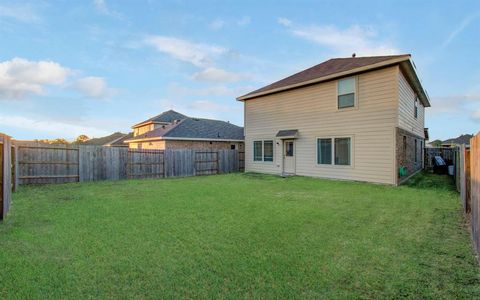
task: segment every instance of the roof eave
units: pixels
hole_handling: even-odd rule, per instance
[[[415,92],[416,92],[424,107],[431,107],[429,96],[425,89],[424,89],[422,84],[418,76],[414,62],[410,59],[409,58],[407,66],[406,65],[410,72],[410,74],[407,74],[413,82],[413,87],[415,88]]]
[[[300,87],[308,85],[322,82],[350,75],[357,73],[364,72],[370,70],[388,66],[398,64],[405,61],[410,61],[411,55],[407,54],[400,57],[390,59],[377,63],[361,67],[356,68],[349,70],[328,75],[295,84],[290,85],[269,90],[253,94],[247,94],[236,98],[237,101],[245,101],[250,99],[275,93]]]
[[[236,142],[244,142],[244,139],[230,139],[220,138],[216,139],[212,138],[197,138],[177,137],[150,137],[152,138],[134,139],[125,140],[124,143],[142,142],[146,141],[161,140],[177,140],[196,141],[215,141]]]

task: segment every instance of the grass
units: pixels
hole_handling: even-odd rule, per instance
[[[13,209],[9,218],[0,225],[0,298],[240,298],[459,298],[480,299],[480,273],[471,245],[469,233],[461,215],[458,197],[447,177],[425,174],[414,177],[407,185],[397,188],[387,186],[296,177],[283,178],[254,174],[232,174],[228,175],[176,179],[106,182],[22,187],[14,196]]]

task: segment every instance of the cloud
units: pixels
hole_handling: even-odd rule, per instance
[[[238,81],[246,77],[243,75],[226,71],[225,70],[213,67],[209,67],[193,75],[193,79],[198,80],[205,81],[228,82]]]
[[[244,16],[235,23],[239,26],[246,26],[250,24],[251,22],[251,18],[247,16]]]
[[[4,115],[0,114],[0,125],[11,127],[26,129],[26,130],[44,133],[55,135],[59,137],[68,137],[72,138],[84,133],[89,136],[102,136],[112,133],[107,131],[86,125],[82,125],[65,122],[54,121],[42,118],[43,119],[36,119],[22,116],[8,115]]]
[[[215,19],[215,20],[211,22],[209,26],[211,29],[218,30],[224,27],[226,23],[224,23],[226,22],[220,19]]]
[[[123,18],[123,15],[120,13],[116,11],[109,8],[105,0],[93,0],[93,3],[95,8],[97,12],[104,15],[113,17],[121,19]]]
[[[473,90],[473,91],[464,95],[457,95],[438,97],[432,97],[431,101],[432,107],[426,109],[429,116],[449,116],[470,117],[471,120],[476,121],[480,121],[480,94]]]
[[[180,112],[191,117],[199,117],[223,120],[226,120],[227,115],[233,118],[239,117],[239,115],[243,116],[242,112],[244,107],[239,103],[234,101],[230,105],[226,105],[211,101],[207,100],[199,100],[191,102],[182,103],[178,101],[172,101],[168,99],[161,99],[153,102],[155,109],[163,110],[167,110],[172,109]]]
[[[239,112],[242,110],[237,107],[228,105],[217,104],[219,103],[205,100],[198,100],[196,101],[195,101],[188,106],[193,109],[198,111],[213,112],[217,113],[226,112]]]
[[[462,32],[474,21],[478,18],[480,18],[480,13],[478,13],[465,17],[460,24],[450,33],[446,39],[442,44],[442,48],[446,47],[452,42],[454,38]]]
[[[291,20],[284,18],[280,18],[276,21],[287,29],[293,35],[326,47],[334,51],[336,55],[348,55],[355,53],[360,56],[375,55],[389,55],[399,53],[399,50],[386,41],[379,40],[377,31],[374,28],[357,25],[353,25],[345,29],[339,28],[333,25],[317,25],[301,26],[294,24]]]
[[[479,109],[475,111],[471,114],[471,118],[473,121],[480,122],[480,109]]]
[[[293,23],[288,19],[286,18],[279,18],[278,17],[277,22],[280,24],[288,27],[289,26]]]
[[[217,46],[191,42],[186,40],[172,37],[162,36],[150,36],[145,39],[146,44],[155,47],[157,51],[167,54],[176,59],[193,64],[198,67],[206,67],[212,65],[217,56],[227,53],[229,51],[222,47]]]
[[[95,77],[91,76],[89,77],[85,77],[78,80],[73,84],[73,88],[78,91],[90,98],[105,98],[110,96],[114,94],[116,90],[109,88],[104,78],[100,77]]]
[[[31,61],[20,58],[13,58],[12,60],[0,62],[0,98],[15,99],[20,99],[31,94],[42,94],[43,90],[46,85],[58,85],[64,83],[71,72],[68,68],[66,68],[55,62],[49,61]]]
[[[168,93],[173,96],[179,97],[198,96],[204,97],[205,96],[224,96],[235,97],[243,94],[254,89],[254,86],[244,86],[231,88],[224,85],[211,86],[202,88],[190,88],[180,84],[173,83],[168,86]]]
[[[27,5],[22,5],[16,4],[18,5],[0,5],[0,18],[9,18],[26,23],[36,23],[42,20],[41,19],[40,16],[33,10],[31,6]]]
[[[245,16],[238,19],[231,19],[227,21],[223,19],[218,18],[212,21],[209,25],[210,28],[214,30],[219,30],[228,26],[232,27],[233,26],[244,27],[250,24],[251,23],[251,19],[249,16]]]

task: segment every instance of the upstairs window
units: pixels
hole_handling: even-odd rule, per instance
[[[338,109],[353,107],[355,106],[355,100],[356,82],[355,77],[352,77],[344,79],[338,80],[337,87],[338,99]]]
[[[414,117],[417,118],[418,116],[418,98],[415,98],[414,105]]]

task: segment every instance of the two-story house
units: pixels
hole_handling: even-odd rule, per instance
[[[245,134],[245,170],[250,171],[284,175],[293,174],[308,176],[373,182],[397,185],[422,168],[425,136],[424,129],[424,108],[430,106],[429,98],[418,77],[410,55],[336,58],[324,62],[240,97],[236,99],[244,102]]]
[[[225,149],[235,149],[243,151],[244,141],[243,128],[225,121],[199,118],[192,118],[172,110],[169,110],[132,126],[133,134],[123,140],[130,148],[137,149],[151,149],[155,150],[178,149],[208,149],[212,150]]]

